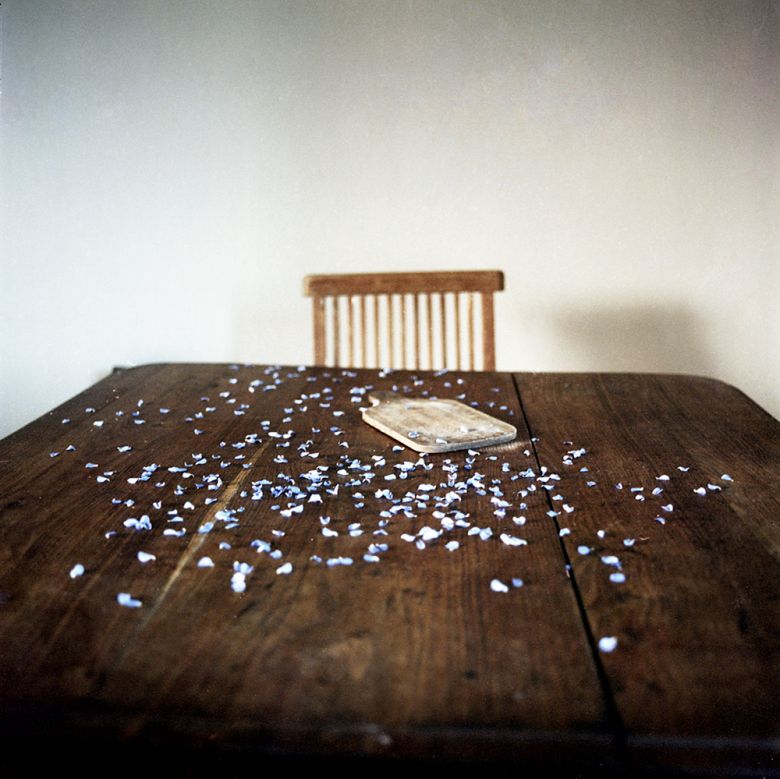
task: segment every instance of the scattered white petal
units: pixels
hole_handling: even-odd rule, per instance
[[[615,650],[618,644],[617,638],[613,636],[605,636],[599,639],[599,648],[602,652],[609,653]]]
[[[197,567],[202,568],[210,568],[214,567],[214,563],[212,559],[208,556],[204,556],[197,562]]]
[[[518,537],[512,536],[506,533],[500,534],[500,540],[505,544],[509,546],[524,546],[528,544],[526,540]]]
[[[117,594],[116,599],[119,605],[129,608],[140,608],[142,605],[142,601],[138,599],[133,598],[130,593],[122,592]]]
[[[82,564],[78,563],[79,564],[74,565],[69,574],[70,578],[73,579],[77,578],[81,576],[85,573],[85,568]]]
[[[508,586],[495,577],[490,583],[490,587],[492,591],[505,593],[509,590]]]
[[[142,551],[138,551],[137,555],[137,559],[143,564],[156,560],[156,555]]]
[[[287,562],[277,568],[276,571],[277,575],[286,575],[291,573],[293,569],[292,563]]]
[[[334,558],[329,558],[326,563],[329,567],[340,566],[348,566],[353,564],[352,558],[346,557],[336,557]]]

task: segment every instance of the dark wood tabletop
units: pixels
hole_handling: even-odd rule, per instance
[[[52,751],[80,767],[144,767],[167,755],[186,773],[255,773],[288,757],[387,767],[459,764],[558,770],[561,774],[778,776],[780,668],[780,424],[733,387],[708,379],[674,375],[414,372],[267,366],[161,364],[119,371],[0,443],[0,722],[4,773],[32,771]],[[420,456],[362,422],[359,411],[371,389],[460,400],[518,427],[515,442],[477,450]]]

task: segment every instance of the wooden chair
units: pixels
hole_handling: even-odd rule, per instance
[[[504,277],[500,270],[486,271],[348,274],[310,275],[304,278],[304,294],[313,298],[314,361],[316,365],[428,369],[441,368],[474,369],[480,356],[483,370],[495,370],[494,313],[493,293],[504,289]],[[480,321],[480,337],[475,337],[475,319]]]

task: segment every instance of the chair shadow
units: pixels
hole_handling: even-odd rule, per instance
[[[566,311],[556,311],[550,316],[549,326],[557,353],[572,369],[591,371],[661,372],[712,375],[717,367],[716,362],[707,347],[704,326],[684,304],[674,305],[649,303],[631,305],[593,306],[577,308],[567,307]]]

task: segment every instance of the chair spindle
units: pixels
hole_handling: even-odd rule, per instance
[[[351,294],[346,296],[348,320],[348,346],[349,364],[354,366],[354,342],[355,334],[354,323],[353,300]]]
[[[467,302],[468,337],[469,351],[469,369],[474,371],[475,363],[474,323],[474,293],[468,293]]]
[[[332,305],[331,308],[333,336],[333,346],[334,364],[339,367],[340,363],[340,327],[339,304],[339,298],[335,296],[331,298]]]
[[[367,333],[366,310],[365,305],[365,296],[359,296],[360,316],[361,346],[361,366],[367,366],[367,351],[366,347]]]
[[[445,293],[441,292],[438,294],[439,300],[441,336],[441,366],[442,370],[446,366],[447,358],[447,336],[446,313],[446,300]]]
[[[428,368],[433,369],[434,340],[433,327],[433,320],[432,297],[431,293],[426,293],[427,307],[428,342]]]
[[[454,308],[455,326],[454,335],[456,350],[456,367],[459,371],[461,368],[461,327],[460,304],[460,294],[456,291],[454,294]]]
[[[419,294],[413,294],[414,333],[414,340],[415,356],[414,367],[417,371],[420,367],[420,340],[419,301]]]

